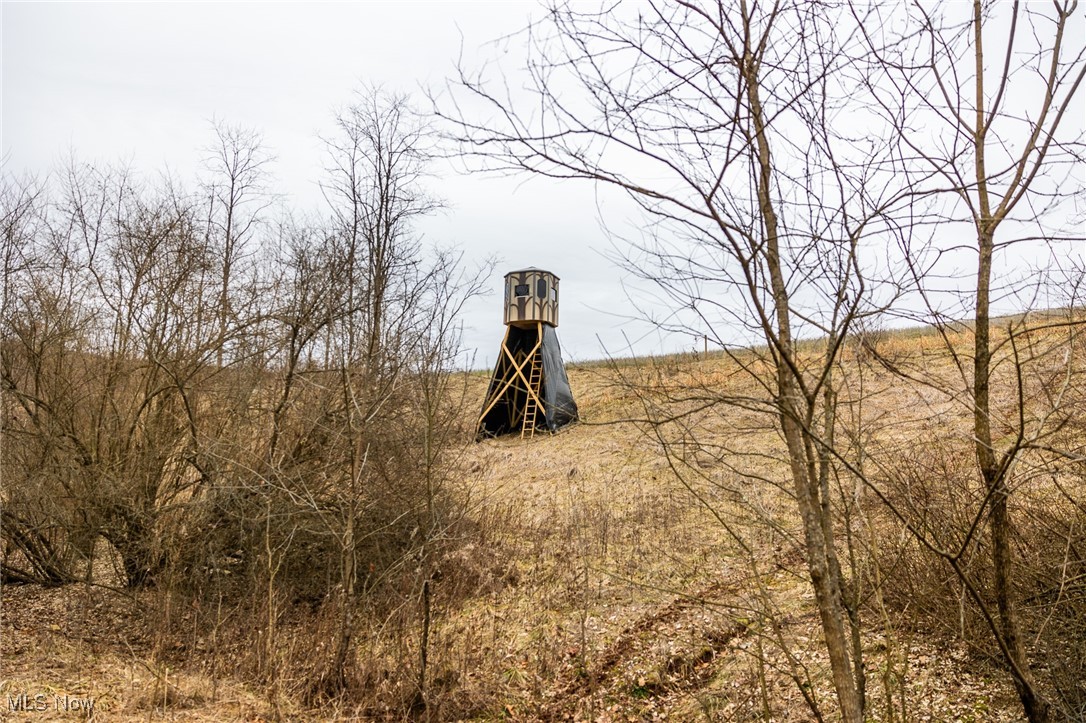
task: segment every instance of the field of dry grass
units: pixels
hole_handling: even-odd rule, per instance
[[[815,607],[786,490],[756,480],[784,480],[783,452],[776,434],[739,409],[717,410],[699,421],[700,430],[745,453],[757,472],[745,481],[723,460],[697,460],[701,476],[677,478],[655,440],[635,421],[642,413],[636,398],[615,384],[615,371],[592,365],[569,370],[584,422],[549,436],[498,438],[469,447],[461,485],[483,534],[449,564],[460,565],[447,584],[470,585],[470,595],[444,594],[437,578],[430,656],[432,719],[517,720],[810,720],[803,694],[814,696],[833,720],[833,700]],[[88,716],[71,701],[93,699],[96,720],[338,720],[361,714],[348,702],[307,709],[293,692],[289,676],[268,689],[232,674],[227,653],[217,660],[212,650],[172,650],[155,636],[135,609],[142,602],[102,588],[5,586],[0,631],[0,702],[5,720],[78,720]],[[864,647],[877,665],[868,671],[872,715],[903,708],[913,720],[1018,720],[1022,716],[1008,678],[961,641],[910,624],[907,613],[870,611]],[[880,391],[869,411],[885,430],[888,415],[907,425],[951,424],[954,404],[936,399],[919,408],[916,393],[898,388],[889,373],[872,369],[867,383]],[[750,384],[725,357],[663,359],[655,372],[741,392]],[[949,369],[927,336],[889,337],[886,351]],[[387,646],[377,626],[360,647],[386,666],[413,652]],[[320,634],[298,630],[282,644],[303,655]],[[485,391],[485,376],[472,378],[472,405]],[[768,530],[752,517],[752,509],[777,526]],[[378,674],[368,684],[384,684]]]

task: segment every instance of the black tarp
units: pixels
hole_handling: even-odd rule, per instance
[[[553,431],[578,419],[578,412],[565,371],[556,329],[543,323],[541,397],[545,414],[536,414],[536,429],[547,429]],[[523,409],[527,396],[526,385],[516,374],[514,366],[504,351],[500,351],[484,405],[489,404],[495,393],[513,379],[498,401],[481,420],[477,437],[496,436],[521,429],[518,424],[515,429],[511,421],[516,409]],[[531,352],[537,341],[537,329],[509,326],[506,346],[517,360]],[[524,377],[530,377],[530,362],[523,365]]]

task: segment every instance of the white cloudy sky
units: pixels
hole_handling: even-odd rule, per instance
[[[4,172],[44,174],[71,151],[84,161],[126,161],[149,175],[167,167],[182,178],[193,177],[200,165],[201,148],[209,143],[211,118],[258,129],[276,160],[273,170],[278,190],[296,210],[318,208],[322,150],[319,134],[330,132],[332,115],[363,82],[420,94],[426,86],[441,86],[461,51],[469,68],[487,59],[501,63],[506,49],[488,42],[523,28],[540,8],[533,2],[184,3],[0,2],[2,26],[2,151],[6,158]],[[448,211],[428,221],[422,231],[431,242],[460,245],[470,263],[497,256],[502,260],[492,278],[493,295],[468,309],[466,342],[481,366],[493,361],[501,337],[500,288],[503,271],[532,265],[550,269],[562,277],[563,297],[560,334],[567,359],[601,358],[604,346],[612,353],[645,353],[694,348],[692,336],[664,338],[647,324],[623,321],[606,310],[621,308],[632,280],[604,257],[611,244],[597,217],[597,199],[591,186],[534,179],[487,178],[444,169],[430,190],[448,203]],[[608,199],[608,224],[613,228],[624,226],[623,207]]]
[[[349,102],[362,82],[421,95],[423,87],[442,85],[462,49],[466,61],[501,54],[489,42],[525,26],[538,5],[518,2],[366,3],[2,3],[2,150],[7,156],[5,172],[44,174],[72,151],[82,160],[130,162],[136,169],[152,175],[167,167],[185,179],[197,173],[212,117],[260,130],[277,160],[272,168],[278,189],[294,208],[315,208],[320,205],[321,133],[329,133],[334,109]],[[470,261],[500,257],[492,284],[495,293],[468,309],[466,342],[484,366],[494,358],[501,338],[500,288],[503,271],[532,265],[552,270],[563,279],[563,307],[559,334],[569,360],[602,357],[601,339],[612,352],[621,352],[625,339],[638,340],[637,353],[693,347],[691,338],[664,339],[645,324],[625,323],[603,312],[623,298],[623,273],[601,255],[610,245],[599,223],[593,191],[588,185],[561,185],[540,179],[487,178],[444,170],[430,189],[447,202],[449,210],[427,222],[423,231],[430,241],[461,246]]]

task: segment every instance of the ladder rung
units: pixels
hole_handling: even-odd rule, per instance
[[[521,438],[534,437],[535,423],[538,411],[538,405],[534,395],[538,395],[542,372],[541,355],[538,350],[533,357],[529,377],[529,388],[524,410]]]

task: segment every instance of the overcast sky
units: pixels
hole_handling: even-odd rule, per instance
[[[2,150],[7,158],[4,173],[47,173],[71,151],[83,161],[126,162],[150,177],[166,168],[192,182],[211,137],[210,122],[213,118],[259,130],[277,160],[272,168],[276,189],[294,210],[316,210],[321,203],[322,146],[318,135],[331,132],[333,114],[364,83],[417,94],[422,106],[425,87],[441,87],[461,52],[469,69],[486,60],[502,63],[504,49],[489,42],[523,28],[540,8],[534,3],[503,2],[375,3],[18,3],[0,2],[2,25]],[[559,334],[568,361],[603,357],[602,343],[611,352],[644,354],[695,348],[691,336],[664,338],[645,323],[626,322],[608,312],[622,309],[632,280],[604,257],[611,244],[597,217],[597,199],[590,185],[534,179],[490,178],[443,169],[428,190],[447,202],[447,210],[421,227],[429,242],[462,247],[470,264],[495,256],[501,260],[490,281],[493,294],[468,308],[466,342],[480,366],[492,363],[501,340],[501,277],[505,271],[532,265],[548,269],[561,276],[563,295]],[[607,199],[607,222],[612,229],[630,228],[621,205]]]
[[[294,209],[316,209],[320,204],[321,134],[331,132],[333,114],[363,82],[420,95],[426,86],[441,86],[462,50],[466,62],[502,53],[489,42],[524,27],[539,7],[533,3],[500,2],[382,3],[4,3],[0,4],[2,15],[2,148],[7,157],[5,172],[43,175],[72,151],[83,161],[126,162],[150,177],[167,167],[184,179],[192,179],[200,168],[201,149],[211,141],[211,118],[258,129],[277,160],[272,168],[275,185]],[[602,310],[616,308],[624,297],[622,272],[601,255],[610,245],[599,223],[594,193],[589,185],[556,183],[540,179],[487,178],[444,170],[431,183],[431,191],[446,201],[449,209],[423,226],[428,241],[460,246],[471,264],[493,256],[502,259],[492,277],[493,293],[468,310],[466,343],[483,366],[493,362],[504,330],[501,319],[501,277],[505,271],[533,265],[551,270],[562,278],[563,298],[559,334],[567,360],[601,358],[599,335],[610,350],[621,353],[625,338],[638,341],[638,354],[694,347],[692,338],[663,339],[644,324],[625,324]]]

